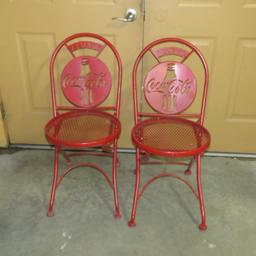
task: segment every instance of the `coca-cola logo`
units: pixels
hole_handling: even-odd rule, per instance
[[[105,74],[103,73],[98,74],[96,73],[88,73],[87,75],[83,76],[75,76],[72,74],[67,74],[64,78],[63,82],[63,86],[66,90],[68,88],[72,88],[77,87],[80,91],[80,104],[81,102],[83,106],[93,104],[92,92],[96,87],[100,88],[104,87],[106,83],[105,80]]]
[[[89,74],[85,76],[74,76],[71,74],[66,74],[68,75],[64,77],[63,84],[64,87],[70,87],[77,86],[84,90],[87,89],[92,89],[95,87],[104,87],[105,85],[105,75],[104,73],[100,73],[100,74],[95,73],[93,74]]]
[[[74,59],[66,65],[62,73],[61,78],[61,83],[63,92],[66,98],[72,103],[79,106],[86,107],[92,107],[98,105],[104,101],[108,95],[110,91],[111,87],[111,76],[109,71],[106,65],[96,57],[90,57],[78,57]]]
[[[161,82],[154,78],[153,78],[146,84],[146,88],[147,92],[151,93],[152,92],[158,92],[166,94],[188,94],[190,90],[191,86],[192,85],[190,85],[192,81],[190,79],[182,80],[174,79],[170,80],[166,80]]]
[[[183,111],[192,104],[196,94],[196,81],[194,76],[192,72],[188,67],[181,63],[163,62],[154,67],[148,74],[145,80],[144,91],[145,96],[148,102],[153,108],[159,112],[163,113],[172,114],[178,113]]]

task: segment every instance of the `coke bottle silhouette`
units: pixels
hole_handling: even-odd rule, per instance
[[[92,104],[92,90],[93,84],[91,78],[92,74],[91,69],[89,64],[88,59],[83,59],[81,63],[80,72],[80,77],[79,75],[81,82],[82,82],[80,86],[81,90],[81,101],[82,105],[88,105]]]
[[[177,95],[175,94],[175,90],[173,90],[176,82],[175,65],[170,63],[167,67],[167,71],[163,82],[164,84],[162,92],[163,94],[163,103],[162,108],[165,110],[163,111],[169,112],[176,109],[176,103]]]

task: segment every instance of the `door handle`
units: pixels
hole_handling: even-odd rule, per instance
[[[137,11],[135,9],[129,8],[128,8],[124,16],[125,17],[113,17],[112,20],[117,20],[125,22],[132,22],[136,20],[137,16]]]

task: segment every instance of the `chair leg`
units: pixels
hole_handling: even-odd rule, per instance
[[[192,174],[191,169],[192,165],[194,161],[194,158],[192,158],[189,163],[187,168],[184,173],[184,174],[188,176]]]
[[[53,178],[52,187],[50,198],[48,210],[47,215],[48,217],[52,217],[54,214],[53,207],[55,196],[57,185],[58,176],[59,152],[59,148],[55,146],[54,153],[54,174]]]
[[[117,176],[116,172],[117,168],[117,141],[114,142],[113,151],[113,163],[112,172],[113,186],[114,196],[115,214],[115,218],[121,218],[121,215],[119,203],[118,189],[117,186]]]
[[[136,217],[136,213],[138,201],[139,195],[140,176],[140,156],[139,149],[136,149],[136,174],[135,189],[134,191],[133,206],[130,221],[128,222],[128,226],[131,227],[137,226],[136,225],[136,220],[135,222]]]
[[[197,171],[197,184],[198,194],[200,210],[201,218],[201,224],[199,225],[199,229],[203,231],[207,229],[206,220],[204,204],[203,194],[201,180],[201,157],[199,154],[197,157],[196,155]]]

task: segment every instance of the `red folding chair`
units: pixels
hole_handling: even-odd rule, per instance
[[[188,186],[195,195],[199,201],[201,217],[201,223],[198,227],[202,230],[207,229],[201,181],[201,156],[208,147],[210,143],[210,135],[206,128],[203,127],[205,111],[208,83],[208,69],[207,64],[203,56],[197,48],[192,44],[182,39],[176,38],[164,38],[151,43],[142,50],[135,62],[133,69],[133,83],[134,115],[135,125],[132,131],[132,139],[136,149],[136,178],[132,211],[129,226],[135,226],[136,212],[138,200],[143,194],[146,188],[154,181],[161,177],[174,177],[181,181]],[[186,165],[185,175],[191,175],[191,168],[194,158],[197,165],[196,172],[197,192],[189,181],[180,175],[173,173],[163,173],[156,175],[149,180],[140,188],[140,175],[141,165],[145,164],[150,165],[169,164]],[[189,157],[190,161],[186,162],[183,157]],[[144,70],[144,75],[137,70]],[[182,157],[183,161],[175,160]],[[148,65],[154,61],[154,65]],[[157,155],[156,159],[151,157]]]
[[[119,119],[120,109],[121,84],[122,74],[122,64],[119,54],[113,45],[106,39],[101,36],[90,33],[79,33],[68,37],[60,43],[54,51],[51,58],[50,67],[51,90],[53,111],[53,118],[46,124],[45,131],[46,137],[50,143],[54,145],[54,173],[49,205],[47,216],[54,216],[53,208],[56,190],[65,176],[74,169],[81,167],[88,167],[93,168],[102,174],[110,186],[114,193],[115,217],[121,217],[120,213],[118,196],[116,171],[118,162],[117,153],[117,141],[121,131],[121,127]],[[97,163],[87,162],[73,163],[72,157],[81,156],[82,155],[104,156],[112,158],[112,179],[109,178],[107,174]],[[67,164],[67,168],[59,173],[59,156],[60,152],[64,157]],[[112,73],[106,63],[107,62],[112,63]],[[65,97],[60,97],[57,91],[61,91]],[[73,152],[67,150],[72,148]],[[106,60],[102,57],[103,53]]]

